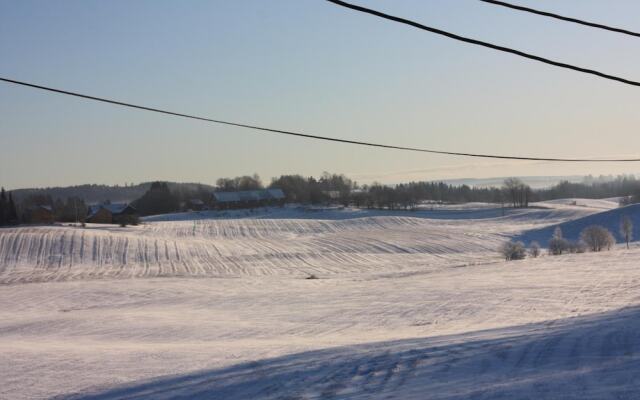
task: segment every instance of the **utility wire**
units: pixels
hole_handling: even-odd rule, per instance
[[[480,1],[491,4],[505,7],[517,10],[531,13],[548,17],[570,22],[614,32],[620,33],[636,37],[640,37],[640,33],[635,32],[624,29],[609,26],[602,24],[586,21],[575,18],[562,16],[560,15],[527,7],[517,5],[501,1],[491,0],[478,0]]]
[[[453,39],[464,42],[512,54],[551,65],[597,76],[603,78],[635,86],[640,86],[640,82],[631,80],[624,78],[615,76],[598,71],[552,60],[518,50],[470,38],[465,37],[432,27],[429,27],[414,21],[384,13],[371,9],[356,5],[339,0],[326,0],[337,5],[357,11],[373,15],[385,19],[408,25]]]
[[[357,145],[382,148],[437,154],[481,158],[559,162],[640,162],[640,158],[622,159],[567,158],[553,158],[522,156],[508,156],[500,155],[444,151],[421,148],[382,144],[315,135],[277,129],[263,127],[241,123],[220,120],[165,110],[118,101],[39,85],[11,79],[0,77],[0,81],[7,83],[28,87],[105,103],[163,114],[226,125],[251,129],[260,131],[306,138]]]

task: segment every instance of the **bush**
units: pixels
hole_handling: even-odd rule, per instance
[[[619,206],[622,207],[632,204],[633,204],[633,200],[632,196],[623,196],[619,198]]]
[[[506,261],[519,260],[523,260],[526,256],[526,250],[523,242],[514,242],[510,241],[503,244],[500,251],[503,256],[504,256]]]
[[[568,252],[573,253],[582,253],[586,252],[587,248],[586,244],[583,241],[579,240],[580,241],[576,241],[568,242]]]
[[[537,258],[540,254],[540,246],[538,242],[536,241],[534,241],[530,243],[529,251],[529,255],[533,258]]]
[[[605,228],[601,226],[593,225],[586,228],[581,232],[580,237],[582,242],[584,242],[589,249],[594,252],[598,252],[605,249],[609,250],[616,242],[614,237],[610,231]]]
[[[132,225],[137,226],[139,223],[139,217],[136,215],[124,215],[119,217],[117,221],[121,227],[125,227],[128,225]]]
[[[566,239],[562,238],[557,238],[555,237],[549,240],[549,254],[554,255],[560,255],[569,250],[570,246],[570,244]]]

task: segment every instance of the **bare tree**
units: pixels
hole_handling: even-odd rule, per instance
[[[540,254],[540,246],[538,242],[536,241],[534,241],[530,243],[529,250],[529,255],[533,258],[537,258]]]
[[[526,258],[526,250],[523,242],[516,242],[508,241],[501,246],[500,253],[504,256],[506,261],[516,260],[520,260]]]
[[[623,216],[621,220],[620,227],[620,233],[624,239],[625,240],[627,249],[629,249],[629,243],[632,239],[633,229],[633,224],[631,218],[628,216]]]
[[[511,199],[512,205],[515,209],[517,207],[518,195],[518,190],[523,181],[517,178],[508,178],[504,180],[503,190],[508,194]]]
[[[580,236],[581,240],[586,244],[591,251],[598,252],[605,249],[609,250],[615,243],[615,239],[611,232],[605,228],[597,225],[593,225],[586,228],[581,232]]]
[[[503,191],[508,194],[511,199],[512,206],[515,208],[520,207],[528,207],[532,195],[532,191],[530,187],[517,178],[508,178],[504,180],[503,187]]]

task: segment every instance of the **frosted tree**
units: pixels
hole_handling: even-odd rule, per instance
[[[516,242],[508,241],[503,244],[500,250],[501,254],[504,256],[506,261],[519,260],[523,260],[526,256],[526,250],[523,242]]]
[[[620,227],[620,232],[621,236],[625,239],[627,250],[629,247],[629,243],[632,239],[633,229],[633,224],[631,218],[628,216],[623,216],[621,220]]]
[[[529,255],[533,258],[537,258],[540,254],[540,246],[538,242],[536,241],[534,241],[530,243],[529,250]]]
[[[593,225],[586,228],[581,232],[580,236],[581,240],[588,246],[590,250],[594,252],[598,252],[605,249],[609,250],[615,243],[615,239],[611,232],[605,228],[601,226]]]
[[[569,249],[569,242],[563,238],[562,230],[558,225],[555,229],[552,237],[549,242],[549,248],[548,250],[550,254],[555,255],[560,255]]]

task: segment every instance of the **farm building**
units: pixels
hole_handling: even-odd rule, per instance
[[[195,198],[193,199],[189,199],[185,204],[185,208],[186,208],[193,211],[200,211],[208,209],[205,203],[205,202],[200,199]]]
[[[218,209],[227,209],[252,208],[270,206],[280,206],[284,205],[285,197],[284,192],[280,189],[265,189],[263,190],[240,191],[232,192],[213,192],[212,201],[213,206]]]
[[[137,217],[137,210],[128,204],[124,203],[116,203],[112,204],[105,204],[93,205],[89,207],[87,218],[86,217],[86,222],[93,223],[113,223],[128,222],[128,219],[132,217]]]
[[[29,223],[54,223],[54,215],[53,210],[51,206],[44,205],[40,205],[29,208]]]

